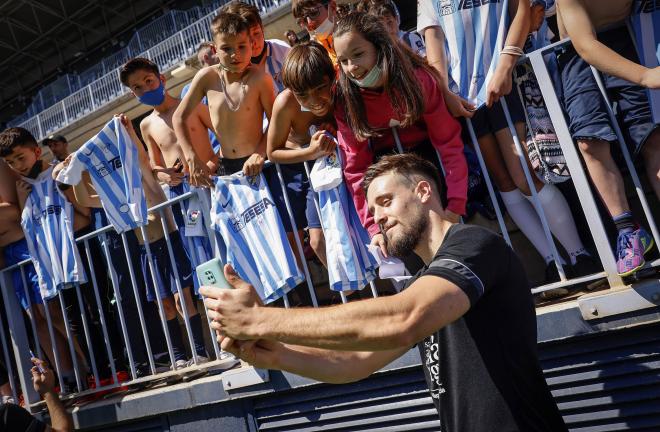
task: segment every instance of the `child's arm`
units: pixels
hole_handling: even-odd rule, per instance
[[[74,211],[85,217],[90,217],[91,212],[90,208],[81,204],[77,199],[77,197],[75,193],[74,188],[68,188],[61,191],[65,197],[74,207]]]
[[[203,103],[199,103],[197,107],[197,115],[201,123],[210,131],[214,131],[212,123],[208,106]],[[214,154],[210,160],[204,161],[211,172],[215,172],[217,170],[218,162],[218,155]],[[209,147],[213,147],[209,138],[208,143]]]
[[[195,152],[191,142],[189,131],[187,127],[187,119],[194,113],[197,106],[202,100],[206,92],[211,75],[216,73],[209,66],[199,71],[193,79],[189,90],[175,111],[172,121],[179,145],[180,145],[189,168],[190,176],[190,183],[194,186],[202,186],[211,187],[210,173],[208,167],[199,158]]]
[[[512,88],[512,76],[513,70],[519,57],[507,54],[501,54],[495,71],[487,89],[487,99],[486,103],[489,107],[501,97],[510,93]],[[513,18],[506,37],[504,46],[514,46],[522,48],[529,32],[530,18],[530,4],[529,0],[511,0],[509,4],[509,13]]]
[[[268,120],[270,121],[275,97],[272,78],[268,74],[262,73],[258,82],[259,96],[259,102]],[[262,136],[256,151],[248,158],[244,164],[243,169],[244,174],[248,176],[258,175],[261,171],[266,158],[267,142],[267,130],[262,135]]]
[[[16,182],[21,178],[0,158],[0,200],[7,203],[17,204],[18,200],[16,193]]]
[[[150,165],[158,180],[170,186],[177,186],[183,181],[183,174],[179,172],[174,168],[166,166],[160,147],[156,144],[152,136],[148,132],[148,125],[145,118],[140,124],[141,133],[146,143]],[[129,136],[131,133],[129,130]]]
[[[24,208],[27,200],[29,196],[32,189],[32,185],[27,182],[23,180],[18,180],[15,184],[17,198],[18,200],[18,205],[21,212]]]
[[[603,72],[618,77],[647,88],[660,88],[660,67],[648,68],[625,58],[598,41],[591,21],[582,3],[576,0],[560,0],[558,4],[558,12],[576,51],[586,62]]]
[[[293,97],[283,92],[276,98],[270,123],[269,123],[267,143],[267,151],[268,159],[273,162],[286,164],[303,162],[309,160],[314,160],[318,158],[329,154],[335,150],[335,142],[321,130],[317,131],[312,138],[310,144],[307,148],[293,149],[295,148],[286,148],[286,144],[293,122],[293,116],[301,114],[300,113],[298,104],[288,104],[288,98]]]

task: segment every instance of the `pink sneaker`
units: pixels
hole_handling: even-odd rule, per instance
[[[644,254],[652,248],[653,244],[653,239],[644,229],[640,228],[639,229],[619,234],[617,241],[617,271],[620,276],[629,276],[643,267],[645,263]]]

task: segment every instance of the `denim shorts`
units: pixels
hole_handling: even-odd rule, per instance
[[[563,90],[563,103],[569,122],[569,128],[573,139],[598,139],[610,142],[617,141],[617,136],[611,125],[604,99],[602,97],[589,65],[576,52],[573,47],[567,47],[559,54],[558,59]],[[617,113],[623,136],[629,149],[634,157],[638,155],[646,140],[657,125],[653,125],[646,89],[623,79],[600,72],[600,75],[611,103],[616,102],[618,109]],[[598,34],[598,40],[622,56],[634,62],[640,63],[629,33],[624,26]]]

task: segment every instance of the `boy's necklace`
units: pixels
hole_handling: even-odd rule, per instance
[[[235,112],[239,110],[241,104],[245,97],[246,90],[245,89],[246,86],[244,81],[244,77],[242,77],[240,82],[241,84],[241,92],[237,103],[231,100],[227,91],[227,87],[224,76],[224,72],[223,68],[220,68],[220,79],[221,89],[224,94],[227,101],[228,108],[233,112]]]

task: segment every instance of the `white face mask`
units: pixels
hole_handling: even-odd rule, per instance
[[[316,39],[326,39],[332,34],[334,27],[334,23],[327,17],[317,28],[310,33],[311,36]]]
[[[349,75],[349,79],[357,85],[362,88],[374,88],[379,82],[381,78],[382,74],[382,70],[378,64],[375,64],[369,72],[360,80],[354,78]]]

